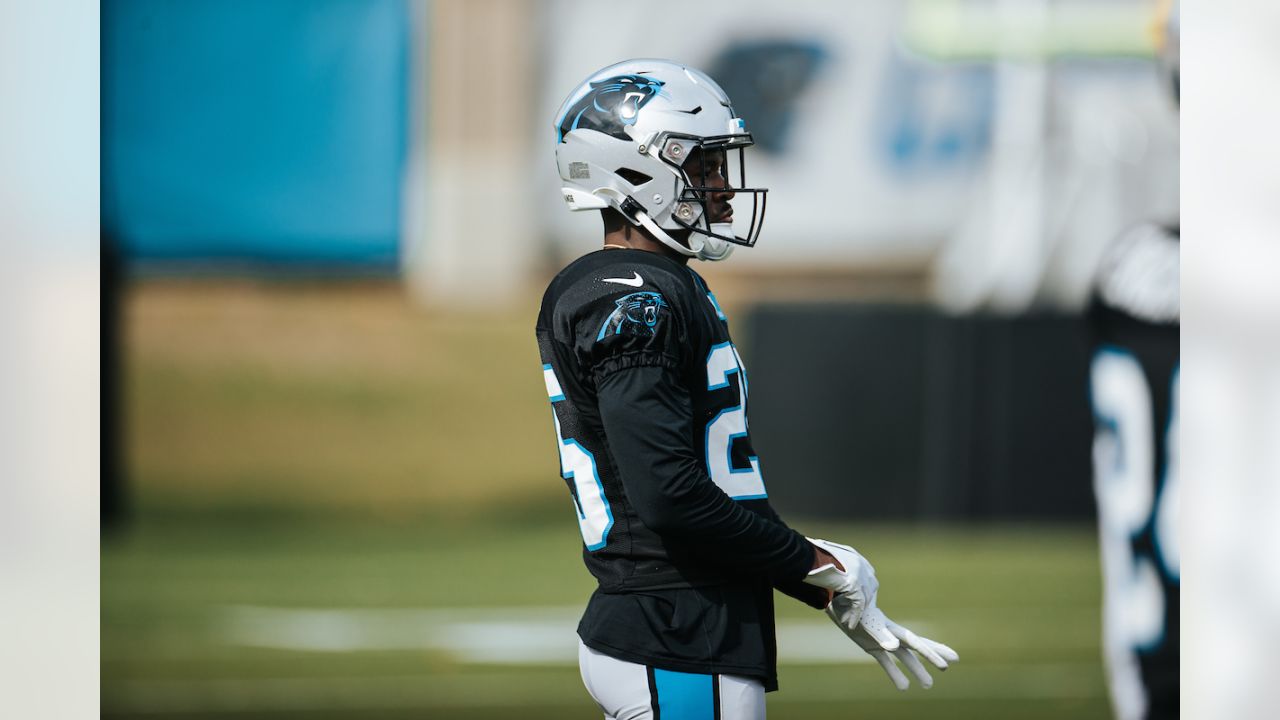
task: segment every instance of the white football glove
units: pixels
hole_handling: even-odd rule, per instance
[[[834,556],[845,569],[841,570],[834,565],[827,564],[811,571],[804,582],[828,589],[833,592],[833,597],[827,608],[828,615],[848,634],[855,631],[865,608],[873,606],[878,586],[873,567],[867,560],[851,547],[819,539],[807,538],[811,543]]]
[[[932,678],[915,654],[922,656],[940,670],[946,670],[949,662],[959,661],[958,654],[948,646],[920,636],[888,619],[876,605],[873,599],[863,611],[857,627],[853,631],[846,630],[844,622],[829,605],[827,612],[834,622],[860,647],[877,660],[897,689],[906,690],[911,682],[894,661],[894,655],[924,689],[932,686]]]

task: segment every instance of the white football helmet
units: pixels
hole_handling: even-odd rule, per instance
[[[726,93],[709,77],[700,71],[669,60],[636,58],[615,64],[594,73],[568,96],[556,115],[556,157],[566,204],[574,211],[613,208],[680,254],[705,260],[723,260],[736,245],[753,246],[764,219],[767,189],[745,187],[744,149],[754,143],[741,118],[736,118]],[[725,152],[725,178],[732,178],[731,161],[737,160],[737,183],[728,185],[736,197],[752,196],[752,214],[744,236],[735,235],[732,222],[714,222],[708,211],[708,194],[725,191],[724,187],[710,185],[706,176],[692,179],[682,166],[691,153],[701,150]],[[673,238],[667,231],[689,231],[687,245]]]

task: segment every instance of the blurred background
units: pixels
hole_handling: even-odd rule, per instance
[[[889,615],[958,649],[964,659],[929,691],[901,694],[819,614],[780,599],[781,692],[768,698],[771,718],[799,718],[834,712],[878,717],[1075,718],[1109,714],[1101,660],[1100,575],[1091,478],[1086,302],[1105,246],[1135,222],[1178,222],[1178,117],[1155,63],[1154,3],[1143,0],[880,0],[641,4],[516,0],[107,0],[101,4],[102,496],[101,680],[104,717],[595,717],[578,677],[573,626],[592,588],[559,469],[532,330],[543,287],[566,262],[599,246],[599,219],[563,210],[553,157],[552,116],[566,94],[594,70],[627,57],[667,57],[702,68],[723,85],[758,142],[748,156],[748,182],[772,190],[762,242],[721,264],[699,266],[721,300],[752,376],[753,433],[775,505],[795,528],[855,545],[876,565]]]

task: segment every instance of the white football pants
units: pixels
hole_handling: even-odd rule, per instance
[[[694,674],[668,671],[616,659],[587,647],[579,641],[579,662],[582,679],[588,691],[604,713],[606,720],[765,720],[765,690],[760,680],[743,676]]]

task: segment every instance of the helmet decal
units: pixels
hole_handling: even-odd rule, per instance
[[[630,335],[649,337],[656,335],[661,311],[668,304],[659,293],[645,291],[628,294],[616,300],[617,307],[604,322],[596,340],[602,340],[611,335]]]
[[[589,129],[596,130],[620,139],[629,140],[624,127],[634,124],[641,108],[660,92],[664,82],[644,75],[629,74],[615,76],[590,83],[591,89],[571,106],[557,124],[557,142],[564,142],[564,137],[568,132],[578,129]]]

